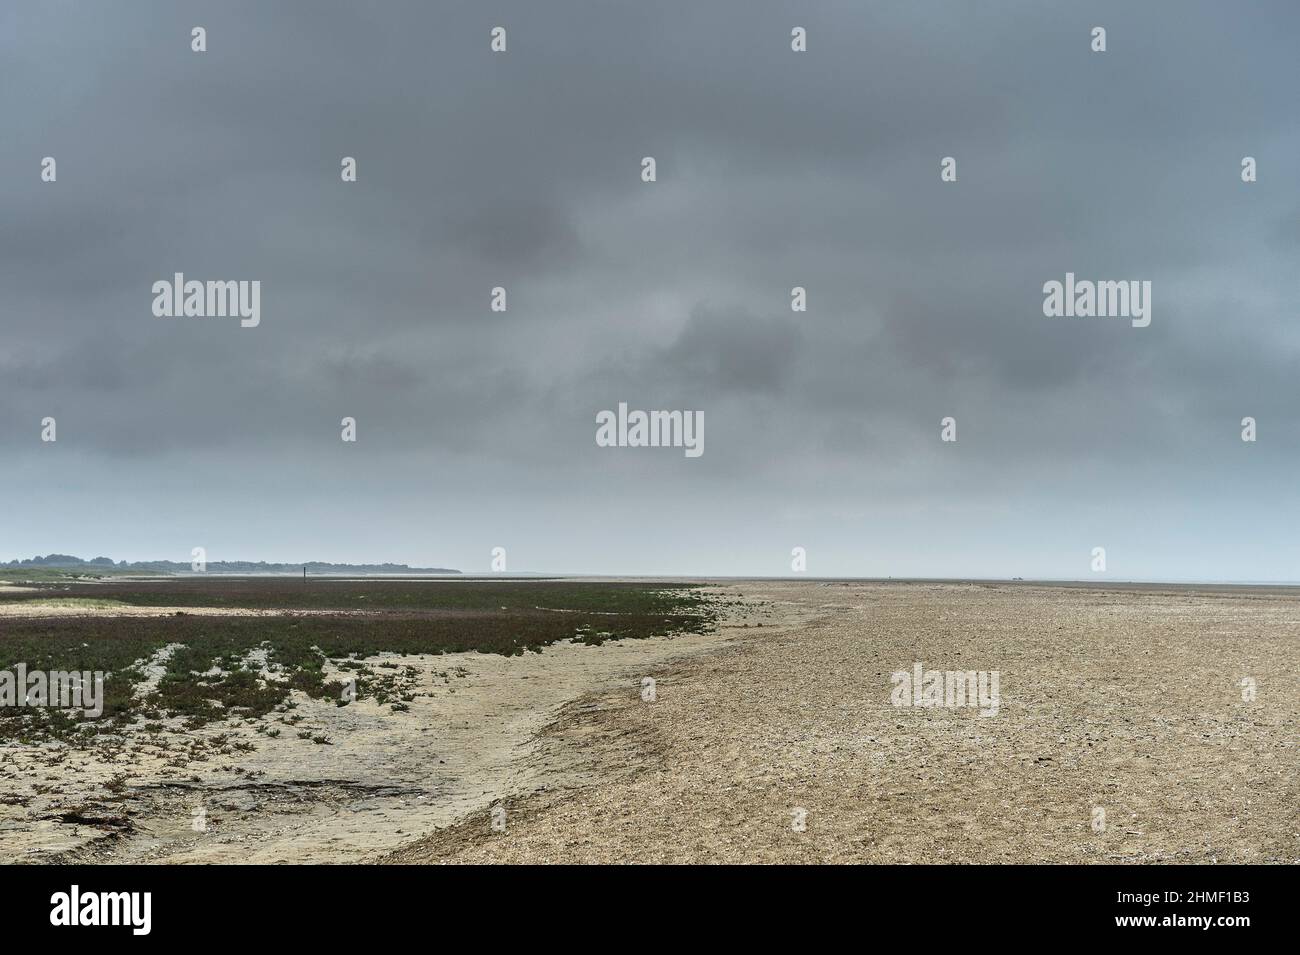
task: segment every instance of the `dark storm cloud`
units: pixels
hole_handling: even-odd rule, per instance
[[[1266,507],[1274,483],[1300,463],[1293,410],[1299,204],[1295,45],[1300,15],[1292,5],[1152,4],[818,4],[290,4],[14,3],[1,10],[0,277],[5,292],[1,442],[15,487],[48,486],[40,506],[3,529],[15,549],[186,551],[194,535],[228,533],[229,557],[398,559],[472,566],[491,544],[513,542],[537,568],[781,573],[793,537],[823,555],[819,572],[1029,572],[1073,574],[1096,534],[1120,537],[1164,507],[1199,515],[1191,534],[1232,535],[1228,487]],[[705,412],[707,453],[697,460],[595,448],[594,414],[619,402]],[[191,278],[261,280],[263,323],[152,317],[150,285],[179,271]],[[1082,278],[1152,280],[1153,323],[1043,317],[1041,285],[1069,271]],[[1133,574],[1211,573],[1212,562],[1157,564],[1151,528]],[[1241,461],[1240,417],[1265,420],[1253,465]],[[1234,572],[1257,576],[1282,561],[1280,544]],[[1247,187],[1237,174],[1242,155],[1258,157],[1261,181]],[[958,444],[939,446],[939,418],[958,418]],[[59,418],[58,446],[39,443],[39,420]],[[488,30],[509,29],[509,53],[488,52]],[[133,507],[146,487],[155,511],[143,530]],[[355,448],[337,439],[342,416],[360,422]],[[1044,549],[1016,536],[1055,520]],[[808,27],[809,53],[790,53],[789,29]],[[189,52],[191,26],[208,28],[209,53]],[[1088,30],[1107,26],[1109,52],[1089,52]],[[939,182],[939,159],[957,157],[958,183]],[[38,181],[44,155],[59,160],[57,185]],[[339,182],[341,157],[357,157],[359,182]],[[658,159],[658,183],[638,181],[645,155]],[[808,288],[808,312],[789,311],[794,285]],[[488,310],[496,285],[508,288],[509,312]]]
[[[653,360],[661,375],[677,379],[682,387],[690,389],[698,383],[707,383],[713,393],[779,393],[800,353],[803,333],[794,320],[776,317],[760,318],[742,310],[715,311],[697,308],[677,339]]]

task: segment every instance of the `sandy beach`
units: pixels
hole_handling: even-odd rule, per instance
[[[347,707],[302,696],[295,710],[304,736],[259,746],[256,727],[236,722],[136,736],[95,750],[24,746],[0,748],[6,795],[0,806],[0,845],[11,860],[84,862],[907,862],[1298,862],[1300,857],[1300,607],[1294,591],[1232,588],[1059,586],[1011,583],[732,581],[712,588],[731,603],[715,632],[588,645],[562,643],[519,656],[473,653],[374,658],[372,664],[398,663],[416,698],[400,715],[364,700]],[[923,670],[997,673],[998,707],[899,705],[892,675]]]

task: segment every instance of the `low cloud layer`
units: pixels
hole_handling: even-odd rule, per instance
[[[487,570],[492,547],[506,547],[510,569],[613,573],[787,574],[792,546],[806,547],[810,575],[1090,576],[1091,548],[1106,546],[1111,578],[1299,579],[1291,476],[1300,468],[1300,432],[1294,411],[1300,198],[1295,5],[1223,3],[920,5],[620,3],[399,4],[130,3],[16,3],[0,9],[0,189],[4,346],[0,353],[0,451],[6,460],[1,558],[64,550],[131,559],[183,559],[197,545],[216,559],[394,561]],[[618,405],[703,411],[708,450],[695,460],[666,449],[596,447],[594,415]],[[173,276],[261,281],[261,324],[151,315],[152,283]],[[1042,284],[1066,276],[1152,282],[1152,323],[1044,317]],[[508,52],[489,51],[489,29],[507,27]],[[791,27],[807,27],[808,53],[790,52]],[[358,182],[340,181],[341,157],[357,157]],[[1258,182],[1241,182],[1241,157],[1258,159]],[[339,441],[342,417],[357,419],[358,442]],[[656,157],[658,182],[641,182],[641,157]],[[957,182],[939,181],[943,156],[957,158]],[[489,310],[493,287],[508,289],[508,312]],[[57,183],[40,181],[43,156],[57,158]],[[1095,25],[1107,27],[1107,53],[1089,50]],[[940,419],[955,417],[958,441],[940,442]],[[791,287],[807,288],[807,312],[791,311]],[[207,28],[208,52],[189,49],[195,25]],[[1258,420],[1258,441],[1240,440],[1244,416]],[[44,417],[57,419],[57,442],[40,441]]]

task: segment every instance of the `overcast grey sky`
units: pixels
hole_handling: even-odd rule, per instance
[[[395,561],[487,571],[492,547],[506,547],[509,570],[666,574],[788,574],[793,546],[806,547],[810,575],[1091,577],[1091,548],[1106,547],[1108,578],[1300,580],[1300,322],[1300,56],[1300,5],[1279,3],[492,2],[9,2],[0,7],[0,493],[0,559],[57,551],[122,559],[225,559]],[[262,321],[153,317],[151,284],[180,270],[189,278],[260,280]],[[706,453],[690,459],[678,449],[596,447],[595,414],[618,406],[703,411]],[[1044,317],[1042,284],[1070,271],[1082,278],[1152,281],[1152,321]],[[488,50],[492,27],[508,29],[507,53]],[[508,288],[509,312],[488,310],[496,285]],[[341,182],[341,157],[357,157],[358,182]],[[1241,182],[1241,157],[1257,158],[1258,183]],[[958,441],[940,442],[940,418],[956,417]],[[340,441],[341,417],[357,418],[358,442]],[[939,181],[943,156],[957,158],[958,182]],[[190,51],[191,27],[206,27],[208,52]],[[1091,52],[1091,27],[1107,28],[1107,53]],[[656,157],[658,182],[641,182],[641,157]],[[808,29],[808,52],[790,51],[793,26]],[[790,310],[794,285],[808,288],[808,312]],[[1242,417],[1258,419],[1258,441],[1241,441]],[[57,182],[40,181],[42,157],[57,159]],[[57,418],[57,442],[41,442],[43,417]]]

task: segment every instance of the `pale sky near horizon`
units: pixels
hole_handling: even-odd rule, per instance
[[[1300,315],[1300,57],[1300,7],[1293,3],[735,3],[73,2],[13,1],[0,6],[0,495],[0,561],[52,552],[185,561],[197,545],[213,560],[384,562],[488,571],[493,547],[506,547],[508,570],[600,574],[789,575],[792,547],[806,547],[809,576],[1300,580]],[[1044,317],[1042,285],[1070,272],[1089,280],[1150,280],[1152,321]],[[195,279],[261,281],[261,321],[153,316],[151,285],[178,272]],[[702,411],[705,450],[597,447],[595,415],[618,406]],[[341,182],[341,157],[357,157],[358,182]],[[492,287],[508,289],[508,312],[489,310]],[[208,52],[191,52],[191,27],[206,27]],[[808,52],[790,51],[793,26],[808,29]],[[791,287],[807,288],[808,311],[791,312]],[[489,50],[492,27],[507,28],[507,52]],[[957,182],[940,182],[942,157],[957,159]],[[340,441],[342,417],[356,417],[358,441]],[[1107,52],[1091,52],[1092,27],[1107,28]],[[656,157],[657,182],[641,182],[643,156]],[[940,442],[943,417],[957,419],[957,441]],[[57,182],[40,181],[44,156],[57,159]],[[1242,183],[1244,156],[1257,159],[1258,182]],[[1107,572],[1091,572],[1092,548],[1106,548]],[[57,419],[57,442],[40,440],[44,417]],[[1257,441],[1240,440],[1245,416],[1257,419]]]

